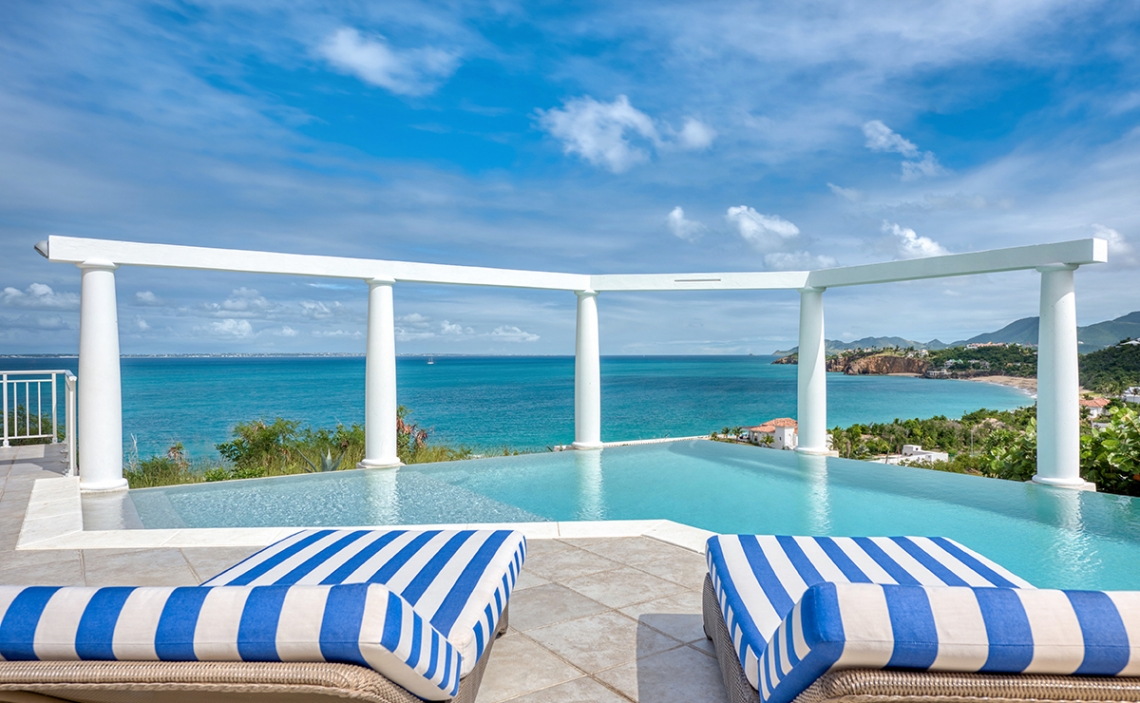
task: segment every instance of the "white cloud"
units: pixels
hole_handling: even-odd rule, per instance
[[[277,333],[281,336],[286,337],[295,337],[299,335],[298,331],[286,325],[281,328]]]
[[[539,125],[562,143],[564,153],[578,155],[594,165],[606,168],[614,173],[620,173],[649,159],[651,149],[673,148],[688,149],[702,149],[708,147],[716,136],[713,130],[696,119],[688,118],[679,133],[666,126],[660,129],[652,118],[632,106],[626,95],[619,95],[610,103],[600,102],[589,96],[567,100],[562,109],[538,110]],[[662,131],[675,135],[671,141],[662,137]]]
[[[362,339],[365,335],[359,330],[354,331],[339,329],[337,330],[314,330],[312,333],[313,336],[323,338],[339,338]]]
[[[873,120],[863,124],[863,131],[866,139],[865,146],[873,151],[897,153],[904,157],[902,164],[902,179],[906,181],[945,174],[946,170],[938,162],[932,151],[921,152],[915,144],[896,133],[880,120]]]
[[[603,166],[618,174],[649,158],[646,150],[633,145],[630,138],[637,137],[655,144],[661,140],[651,118],[633,107],[626,96],[620,95],[611,103],[601,103],[588,96],[567,101],[563,109],[553,108],[547,111],[540,111],[540,123],[553,136],[562,141],[565,154],[578,154],[594,165]]]
[[[892,235],[895,239],[896,252],[899,257],[905,259],[911,259],[950,254],[948,250],[938,243],[928,237],[920,236],[912,229],[902,227],[898,224],[884,221],[881,228],[883,232]]]
[[[673,235],[681,239],[691,242],[697,241],[707,229],[705,225],[697,221],[685,219],[683,208],[677,206],[667,215],[666,224]]]
[[[466,334],[468,335],[473,334],[473,329],[469,327],[465,328],[463,325],[456,323],[451,323],[447,320],[443,320],[440,325],[441,329],[440,334],[447,336],[457,336]]]
[[[0,336],[11,336],[7,334],[13,330],[28,330],[40,332],[68,330],[73,328],[58,315],[21,315],[14,318],[0,317]]]
[[[515,326],[501,326],[496,328],[491,332],[490,337],[495,340],[515,343],[520,342],[534,342],[540,339],[539,335],[526,332]]]
[[[903,161],[901,165],[902,169],[902,180],[907,181],[916,180],[922,177],[931,177],[945,174],[946,170],[938,162],[932,152],[925,152],[921,160],[914,161],[908,160]]]
[[[858,190],[839,186],[829,182],[827,185],[834,194],[851,202],[858,202],[862,197],[862,193]]]
[[[242,287],[232,291],[231,296],[219,305],[208,306],[214,310],[215,314],[231,316],[251,316],[266,312],[270,307],[270,302],[255,289]]]
[[[866,138],[866,147],[873,151],[898,153],[907,158],[917,158],[919,154],[918,146],[893,131],[880,120],[873,120],[863,124],[863,131]]]
[[[138,330],[143,332],[147,331],[151,329],[150,325],[146,321],[146,320],[136,315],[135,321],[135,325]]]
[[[245,319],[241,319],[228,318],[220,321],[212,322],[210,326],[211,331],[216,334],[241,338],[247,337],[251,335],[253,330],[249,321]]]
[[[809,252],[800,250],[792,252],[775,252],[764,255],[764,261],[767,268],[778,270],[793,270],[798,271],[835,268],[838,264],[835,258],[823,255],[813,255]]]
[[[1121,263],[1129,266],[1135,264],[1137,260],[1133,247],[1118,230],[1099,224],[1093,224],[1094,236],[1107,240],[1109,247],[1109,264]]]
[[[1,293],[4,304],[15,307],[45,309],[74,309],[78,307],[80,300],[78,295],[73,293],[56,293],[49,285],[38,283],[31,283],[25,291],[21,291],[13,287],[5,287]]]
[[[782,249],[797,238],[801,231],[796,225],[776,215],[763,215],[749,206],[728,207],[726,218],[730,223],[736,226],[741,237],[759,250]]]
[[[386,89],[396,94],[414,96],[431,93],[456,70],[460,57],[455,53],[431,47],[403,50],[392,48],[384,37],[377,35],[367,38],[354,28],[345,27],[338,30],[326,40],[319,50],[322,56],[341,71],[351,74],[366,82]]]
[[[418,313],[409,314],[397,317],[396,321],[418,328],[425,328],[429,325],[431,318]]]
[[[136,303],[142,305],[159,305],[160,303],[156,295],[150,291],[140,291],[135,294]]]
[[[677,135],[679,145],[683,148],[697,150],[704,149],[711,145],[716,136],[715,130],[700,121],[693,118],[687,118],[682,129]]]
[[[340,303],[334,301],[331,306],[319,301],[300,301],[302,317],[318,320],[331,318],[342,307]]]

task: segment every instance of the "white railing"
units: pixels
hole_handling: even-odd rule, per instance
[[[69,370],[43,370],[39,371],[0,371],[0,421],[0,446],[7,447],[15,440],[28,440],[47,439],[53,444],[59,442],[59,404],[61,390],[64,398],[64,427],[70,475],[75,475],[75,427],[76,405],[75,400],[77,379]]]

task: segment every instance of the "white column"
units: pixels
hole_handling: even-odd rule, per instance
[[[829,451],[827,445],[827,403],[823,295],[823,288],[801,288],[798,359],[798,442],[797,451],[810,454],[825,454]]]
[[[103,260],[89,260],[79,264],[81,272],[81,298],[78,373],[78,451],[81,489],[87,491],[106,491],[126,489],[128,484],[123,475],[122,397],[114,263]]]
[[[601,419],[600,376],[600,355],[597,307],[596,303],[597,293],[591,290],[578,291],[575,369],[575,440],[572,446],[577,449],[599,449],[603,446],[600,439]]]
[[[1034,482],[1051,485],[1080,488],[1088,484],[1080,476],[1079,382],[1076,319],[1073,264],[1038,268],[1041,273],[1038,361],[1037,416],[1037,473],[1033,478]]]
[[[394,279],[376,278],[369,280],[369,299],[366,356],[365,421],[365,456],[358,468],[394,468],[401,464],[397,451],[397,405],[393,291]]]

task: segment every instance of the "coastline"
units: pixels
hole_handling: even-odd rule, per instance
[[[962,380],[974,382],[983,382],[1015,388],[1035,397],[1037,390],[1037,379],[1035,378],[1004,376],[994,375],[996,376],[977,376],[957,380]]]

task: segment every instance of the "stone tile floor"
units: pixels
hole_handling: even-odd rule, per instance
[[[496,643],[478,698],[479,703],[569,703],[637,701],[641,703],[718,702],[727,700],[716,662],[702,629],[701,592],[706,565],[701,554],[647,537],[529,541],[529,557],[511,600],[510,630]],[[77,585],[189,585],[199,583],[256,550],[246,548],[14,550],[34,480],[61,476],[66,469],[57,452],[40,446],[0,449],[0,584]]]

